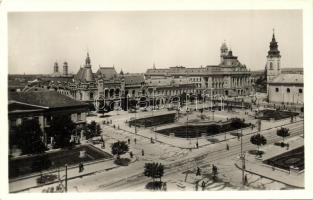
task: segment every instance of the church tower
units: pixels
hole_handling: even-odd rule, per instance
[[[224,56],[227,56],[228,52],[228,48],[225,42],[226,41],[224,41],[221,46],[220,51],[220,60],[221,64],[222,64],[224,60]]]
[[[268,52],[267,59],[266,67],[267,77],[267,82],[270,82],[275,78],[281,74],[280,58],[281,58],[280,52],[278,49],[278,45],[275,38],[274,29],[272,39],[270,43],[270,48]]]

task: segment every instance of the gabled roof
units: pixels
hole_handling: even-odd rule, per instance
[[[57,93],[59,92],[53,91],[38,91],[36,92],[10,92],[8,95],[9,104],[15,102],[13,103],[19,102],[25,104],[49,108],[74,107],[75,106],[88,106],[88,104],[78,101],[75,100],[67,96]]]

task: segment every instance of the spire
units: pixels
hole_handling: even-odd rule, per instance
[[[91,61],[90,62],[89,52],[87,52],[87,56],[85,61],[86,65],[90,65]]]
[[[85,67],[90,68],[91,68],[91,61],[89,56],[89,52],[87,52],[87,56],[85,60]]]
[[[153,69],[156,69],[155,64],[155,62],[153,62]]]
[[[272,39],[270,43],[270,50],[268,52],[268,57],[280,57],[280,51],[278,49],[278,45],[276,41],[275,35],[275,31],[273,28],[273,32]]]
[[[121,68],[120,75],[124,75],[124,73],[122,69]]]

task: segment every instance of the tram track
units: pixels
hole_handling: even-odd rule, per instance
[[[164,177],[174,173],[183,172],[194,168],[195,164],[200,167],[205,167],[209,166],[212,162],[230,157],[237,155],[241,152],[241,145],[239,141],[234,145],[230,146],[230,150],[228,152],[225,147],[216,149],[216,150],[203,153],[195,157],[193,157],[167,164],[165,164],[165,170]],[[131,187],[149,182],[150,178],[144,176],[143,172],[141,172],[126,178],[117,181],[106,185],[102,185],[97,188],[96,191],[118,191],[125,190]],[[290,137],[298,136],[304,133],[304,124],[300,122],[286,125],[283,126],[289,128],[290,133]],[[272,144],[281,140],[281,138],[277,136],[275,130],[267,130],[261,133],[267,138],[267,144]],[[243,151],[253,150],[256,146],[250,143],[250,135],[243,135]]]

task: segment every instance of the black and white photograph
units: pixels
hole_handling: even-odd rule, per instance
[[[304,122],[308,112],[305,96],[309,89],[308,85],[304,88],[305,64],[304,58],[306,53],[304,9],[256,9],[245,9],[151,10],[100,10],[8,11],[6,15],[7,21],[7,60],[6,89],[6,117],[7,130],[1,134],[6,134],[7,153],[6,157],[8,194],[86,193],[155,192],[163,194],[174,192],[182,194],[189,192],[199,194],[207,192],[260,191],[305,191],[307,177],[307,151],[306,138],[308,122]]]

